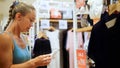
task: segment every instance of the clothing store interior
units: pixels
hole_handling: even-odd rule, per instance
[[[14,2],[22,2],[33,5],[34,6],[36,14],[35,20],[32,26],[29,30],[25,32],[21,32],[21,35],[25,36],[24,37],[24,42],[26,43],[32,59],[40,55],[51,54],[51,60],[49,64],[45,66],[37,67],[40,68],[119,68],[119,64],[118,63],[120,58],[119,57],[119,51],[120,49],[118,45],[120,45],[120,20],[120,0],[0,0],[0,35],[5,31],[4,29],[6,26],[8,20],[9,14],[9,9],[10,5]]]

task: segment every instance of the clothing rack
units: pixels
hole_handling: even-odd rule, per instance
[[[76,55],[77,57],[76,51],[77,47],[75,46],[79,45],[77,43],[77,37],[76,39],[77,35],[77,34],[75,30],[77,29],[77,19],[76,8],[75,1],[74,3],[73,16],[73,33],[74,37],[73,35],[74,43],[74,68],[78,68],[77,65],[77,60]]]
[[[71,19],[67,19],[69,20],[65,19],[47,19],[51,21],[50,22],[54,23],[58,23],[59,20],[63,20],[67,20],[68,23],[73,23],[73,20]],[[77,20],[77,22],[80,22],[80,20]],[[42,20],[41,18],[40,20]]]
[[[79,14],[76,14],[80,11],[76,11],[76,5],[75,1],[73,1],[74,5],[74,8],[72,9],[73,11],[73,19],[71,20],[67,20],[68,23],[72,23],[73,27],[73,33],[74,37],[73,35],[74,39],[73,37],[74,45],[74,58],[75,56],[74,61],[74,68],[78,68],[77,63],[77,57],[76,56],[77,44],[78,46],[77,41],[77,32],[75,31],[78,27],[77,26],[77,22],[80,22],[80,20],[77,20],[77,15]],[[39,14],[38,16],[39,12],[39,9],[38,11],[39,7],[37,7],[36,10],[37,11],[36,14],[36,28],[37,26],[36,31],[38,34],[40,30],[40,20],[41,20],[43,19],[39,19]],[[49,19],[51,23],[58,23],[59,19]]]

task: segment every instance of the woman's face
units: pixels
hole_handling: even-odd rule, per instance
[[[21,32],[25,32],[29,31],[30,27],[32,26],[36,16],[35,15],[35,11],[31,11],[31,12],[26,14],[26,15],[22,17],[20,24],[19,22]]]

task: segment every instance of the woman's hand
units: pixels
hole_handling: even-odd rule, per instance
[[[45,66],[49,64],[51,60],[51,55],[49,54],[45,54],[47,55],[41,55],[33,59],[32,58],[32,63],[33,61],[36,67],[41,66]]]

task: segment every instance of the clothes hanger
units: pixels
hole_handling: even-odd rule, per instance
[[[48,38],[44,32],[40,31],[38,35],[38,38],[48,39]]]
[[[118,11],[116,12],[120,12],[120,0],[118,0],[118,2],[114,4],[109,5],[108,7],[108,11],[109,15],[110,15],[115,12]]]
[[[120,0],[118,0],[118,4],[116,5],[117,11],[119,11],[120,13]]]
[[[55,31],[56,30],[53,26],[49,26],[51,27],[47,30],[51,31]]]
[[[73,32],[75,30],[72,28],[68,29]]]

